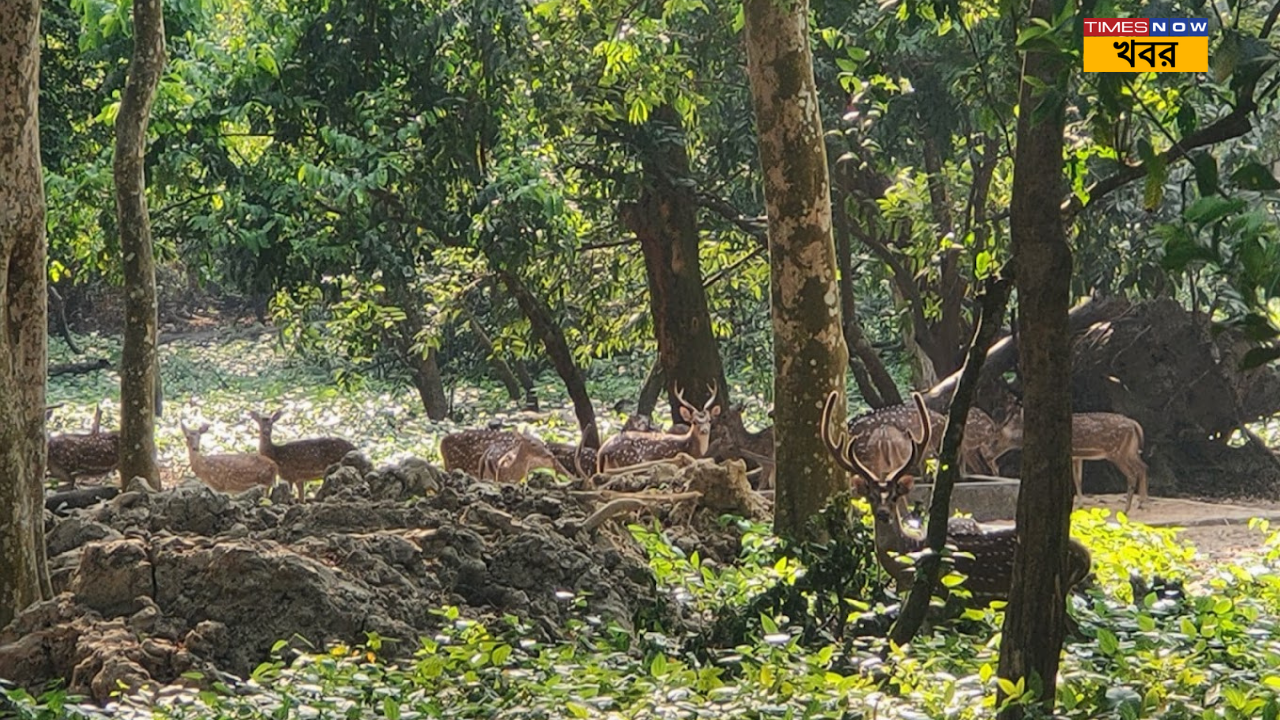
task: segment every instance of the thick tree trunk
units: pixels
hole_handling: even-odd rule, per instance
[[[34,602],[52,596],[44,540],[43,480],[46,463],[45,416],[47,348],[47,303],[45,211],[40,155],[38,110],[40,41],[38,0],[6,0],[0,4],[0,399],[0,516],[0,628],[8,624],[17,612]]]
[[[1016,682],[1025,677],[1027,689],[1039,688],[1037,702],[1051,715],[1066,621],[1064,574],[1072,502],[1071,459],[1070,337],[1068,327],[1069,288],[1072,264],[1058,203],[1063,196],[1063,137],[1064,55],[1029,50],[1025,55],[1020,99],[1011,212],[1011,240],[1021,314],[1019,347],[1025,410],[1022,481],[1016,516],[1018,538],[1010,596],[1000,648],[999,677]],[[1031,0],[1030,19],[1052,21],[1053,5],[1050,0]],[[1001,720],[1023,718],[1026,706],[1014,705],[1000,713]]]
[[[134,0],[134,50],[116,124],[117,131],[113,171],[116,189],[117,220],[123,258],[125,324],[121,364],[121,417],[120,472],[122,484],[140,476],[158,490],[159,482],[154,433],[154,415],[157,405],[157,304],[154,254],[146,199],[145,160],[147,130],[152,103],[165,62],[165,38],[161,0]]]
[[[557,372],[565,383],[573,405],[580,429],[582,446],[598,449],[601,444],[593,406],[585,385],[585,378],[573,359],[572,352],[562,330],[549,309],[520,279],[511,272],[500,270],[498,274],[503,283],[530,322],[534,334],[542,342]]]
[[[851,230],[846,198],[842,197],[835,203],[834,212],[836,254],[840,275],[839,283],[841,299],[843,332],[850,357],[850,366],[864,400],[874,409],[895,405],[901,405],[903,401],[895,382],[884,365],[879,355],[866,337],[858,317],[853,286],[852,249],[850,239]]]
[[[656,111],[650,122],[652,144],[641,153],[645,185],[638,200],[621,208],[621,220],[639,239],[645,261],[654,330],[666,384],[673,422],[683,422],[675,390],[682,389],[686,399],[701,406],[714,384],[721,407],[728,406],[729,393],[711,323],[700,266],[696,205],[689,184],[689,160],[676,112],[667,106]]]
[[[770,237],[772,318],[774,337],[776,464],[775,531],[794,538],[807,533],[806,523],[846,484],[845,477],[825,447],[819,431],[824,402],[829,392],[836,391],[840,399],[834,423],[844,424],[846,348],[841,328],[827,161],[812,65],[807,0],[783,3],[774,0],[747,0],[744,6],[746,49],[759,142]]]

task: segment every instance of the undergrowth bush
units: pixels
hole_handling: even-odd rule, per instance
[[[1017,698],[1028,688],[995,678],[1003,612],[999,603],[933,625],[907,647],[891,647],[871,617],[882,617],[893,600],[871,558],[870,533],[859,510],[843,501],[823,514],[828,544],[785,547],[764,526],[727,518],[743,533],[740,562],[723,567],[677,549],[658,526],[632,526],[668,603],[679,603],[688,628],[625,628],[588,614],[584,598],[564,597],[576,609],[563,628],[534,627],[510,615],[484,624],[461,616],[456,608],[439,609],[443,630],[422,641],[412,660],[388,660],[382,639],[371,635],[362,647],[339,646],[287,662],[279,652],[242,683],[193,677],[205,690],[124,696],[114,711],[125,716],[172,718],[689,718],[754,717],[958,719],[993,717],[996,685]],[[1073,531],[1094,553],[1095,582],[1068,599],[1078,627],[1067,640],[1059,685],[1058,716],[1077,719],[1280,718],[1280,534],[1268,535],[1257,554],[1214,567],[1195,566],[1195,552],[1170,530],[1150,528],[1098,510],[1076,513]],[[55,718],[80,713],[59,690],[38,698],[11,691],[8,702],[26,718]]]

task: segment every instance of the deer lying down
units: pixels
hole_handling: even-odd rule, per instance
[[[119,467],[119,433],[115,431],[102,432],[100,428],[101,408],[95,410],[93,426],[90,433],[66,433],[49,436],[47,442],[47,473],[58,480],[61,488],[73,487],[77,478],[99,476],[114,472]],[[46,421],[52,412],[51,408],[46,411]]]
[[[547,469],[564,476],[572,476],[542,440],[525,433],[518,433],[514,447],[508,447],[504,442],[491,445],[481,458],[480,479],[509,483],[519,482],[525,478],[531,470],[540,468]]]
[[[200,480],[215,490],[228,493],[239,493],[257,486],[270,487],[274,484],[278,470],[276,463],[260,454],[250,453],[206,455],[201,454],[199,448],[201,436],[210,429],[207,423],[194,430],[180,424],[186,440],[191,469]]]
[[[712,420],[720,414],[719,406],[712,407],[716,397],[715,385],[709,387],[710,397],[700,410],[685,400],[680,389],[676,388],[676,397],[681,404],[680,415],[691,426],[684,434],[676,434],[657,432],[623,431],[606,441],[599,450],[597,456],[597,471],[601,472],[655,460],[671,458],[682,452],[697,458],[704,457],[708,446]]]

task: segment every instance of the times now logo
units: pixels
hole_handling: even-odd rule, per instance
[[[1110,18],[1088,18],[1083,21],[1084,37],[1103,37],[1114,36],[1137,37],[1151,36],[1158,37],[1198,36],[1208,36],[1208,20],[1201,18],[1132,18],[1128,19]]]

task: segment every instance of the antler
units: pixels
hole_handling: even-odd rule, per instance
[[[674,386],[675,395],[677,399],[681,404],[683,406],[687,408],[691,411],[695,411],[698,409],[688,402],[683,396],[682,391],[678,384]]]
[[[701,409],[702,412],[708,412],[711,408],[715,401],[718,387],[717,383],[715,381],[707,386],[710,395],[707,401]],[[700,410],[687,401],[683,396],[682,391],[677,384],[674,389],[677,400],[685,407],[694,412],[698,412]]]
[[[831,433],[831,418],[838,399],[838,391],[832,391],[827,398],[821,418],[820,432],[824,444],[836,459],[838,464],[844,469],[871,483],[879,482],[874,474],[861,462],[853,448],[853,440],[849,438],[846,430],[840,430],[834,438]]]
[[[919,462],[932,437],[932,428],[923,396],[917,392],[912,394],[922,424],[922,438],[918,440],[908,432],[908,438],[911,443],[911,455],[905,463],[889,475],[888,479],[877,478],[857,456],[854,446],[854,440],[848,437],[847,431],[841,430],[833,437],[831,429],[831,420],[838,398],[838,392],[832,391],[828,396],[823,409],[820,431],[824,444],[837,460],[838,464],[844,469],[874,484],[889,484],[897,481],[912,467]]]
[[[888,482],[894,482],[900,479],[908,469],[916,465],[922,456],[931,439],[932,429],[926,405],[923,396],[918,392],[913,392],[912,396],[917,408],[922,427],[922,438],[918,442],[908,431],[908,436],[912,447],[910,456],[906,463],[893,473]]]

